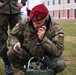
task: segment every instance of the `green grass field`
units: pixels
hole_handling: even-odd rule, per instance
[[[76,20],[53,20],[55,21],[61,25],[64,31],[65,35],[65,39],[64,46],[65,44],[65,49],[63,53],[64,58],[67,65],[65,69],[62,73],[63,74],[59,73],[58,75],[76,75]],[[5,75],[4,71],[4,67],[3,62],[0,58],[0,75]],[[15,69],[14,70],[15,75],[18,75],[18,73],[19,71]],[[19,74],[19,75],[23,75],[24,74]]]

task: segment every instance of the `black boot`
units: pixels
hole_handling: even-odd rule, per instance
[[[13,72],[12,67],[8,59],[9,58],[3,58],[4,63],[5,65],[5,69],[4,70],[6,74],[7,75],[13,75]]]

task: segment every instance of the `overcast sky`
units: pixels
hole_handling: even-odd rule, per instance
[[[40,3],[40,0],[27,0],[29,1],[29,9],[31,9],[36,5]],[[22,12],[26,13],[26,8],[28,5],[27,6],[28,3],[26,3],[26,7],[25,5],[22,9],[21,8]],[[21,0],[18,1],[20,2]]]

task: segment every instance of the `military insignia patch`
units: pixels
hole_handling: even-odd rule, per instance
[[[37,21],[36,16],[35,18],[34,16],[33,21]]]
[[[41,17],[38,17],[38,20],[41,20]]]
[[[60,38],[64,38],[64,34],[60,34],[59,36]]]

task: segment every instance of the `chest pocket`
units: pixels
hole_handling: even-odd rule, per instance
[[[6,41],[8,38],[7,32],[5,32],[5,31],[0,25],[0,41]]]

